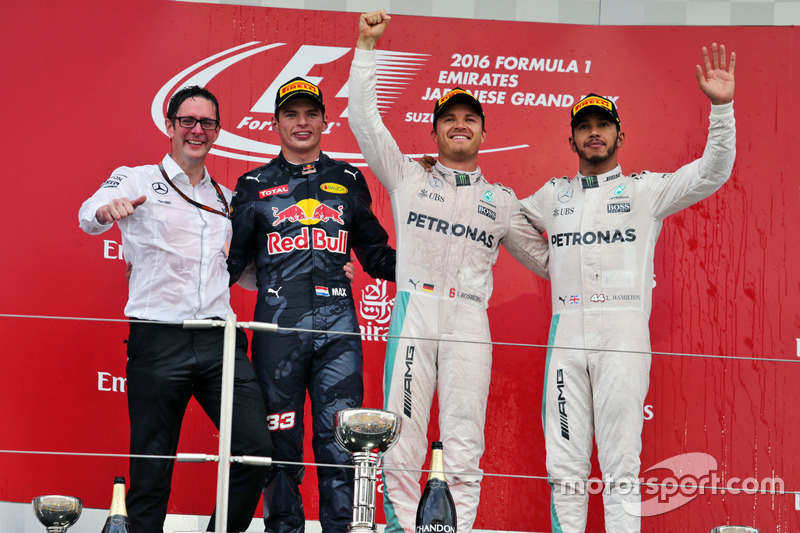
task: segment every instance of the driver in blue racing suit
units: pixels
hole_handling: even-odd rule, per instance
[[[333,160],[321,152],[321,133],[328,127],[320,88],[298,77],[279,88],[272,126],[281,136],[281,152],[276,159],[240,177],[233,198],[233,236],[229,259],[231,282],[237,281],[250,261],[255,259],[258,293],[254,319],[283,327],[315,330],[311,332],[254,332],[252,346],[252,361],[262,388],[274,449],[273,460],[297,462],[303,461],[304,407],[307,389],[311,403],[315,462],[351,465],[350,455],[335,442],[332,427],[333,414],[342,409],[361,406],[363,397],[361,340],[359,335],[342,335],[334,332],[360,332],[350,283],[343,268],[354,251],[367,274],[394,282],[395,252],[387,243],[389,237],[371,210],[371,196],[360,170],[342,161]],[[304,476],[303,466],[275,464],[270,468],[264,490],[264,519],[267,532],[279,533],[304,532],[305,518],[299,488]],[[344,532],[352,517],[353,495],[353,470],[349,468],[318,468],[320,521],[324,533]]]

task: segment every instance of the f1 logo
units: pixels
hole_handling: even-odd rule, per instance
[[[302,45],[250,110],[254,113],[274,113],[274,96],[279,87],[288,80],[299,76],[316,85],[320,84],[322,77],[307,75],[317,65],[329,63],[337,60],[349,52],[352,48],[326,46]],[[347,86],[345,85],[335,97],[347,97]],[[347,116],[345,111],[342,116]]]

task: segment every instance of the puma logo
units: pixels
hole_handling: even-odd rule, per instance
[[[269,294],[271,293],[275,295],[275,297],[280,297],[279,295],[279,291],[283,288],[281,287],[280,286],[277,290],[270,288],[267,289],[267,293]]]
[[[558,299],[562,304],[566,305],[566,296],[564,297],[559,296]]]
[[[354,180],[357,179],[357,172],[349,171],[351,170],[344,169],[344,172],[352,175]]]
[[[419,283],[414,281],[410,279],[409,278],[409,283],[410,283],[414,286],[414,290],[417,290],[417,283]]]

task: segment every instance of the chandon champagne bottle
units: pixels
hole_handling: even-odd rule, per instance
[[[430,474],[418,506],[416,518],[416,533],[456,533],[457,526],[456,511],[453,499],[448,487],[444,471],[443,448],[442,442],[432,442]]]
[[[125,477],[115,477],[114,481],[112,501],[109,514],[101,533],[131,533],[131,528],[127,513],[125,502]]]

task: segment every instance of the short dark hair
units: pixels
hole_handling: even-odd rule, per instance
[[[196,85],[185,87],[176,92],[169,100],[167,111],[167,118],[173,122],[176,118],[178,110],[183,102],[188,99],[196,97],[203,98],[210,101],[213,105],[215,109],[217,123],[221,122],[220,121],[219,105],[215,96],[205,88]]]

